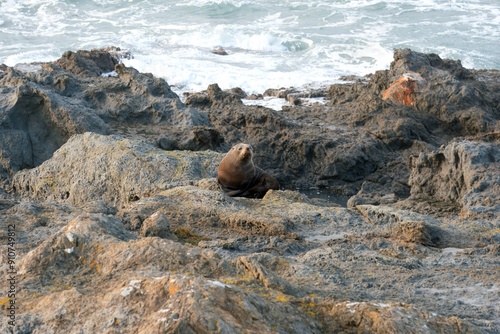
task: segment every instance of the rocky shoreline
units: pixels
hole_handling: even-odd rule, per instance
[[[240,89],[222,90],[214,83],[205,91],[188,95],[183,103],[164,80],[122,65],[119,58],[131,56],[115,48],[66,53],[57,62],[0,66],[0,205],[2,278],[14,274],[15,284],[1,284],[2,333],[333,333],[496,333],[500,331],[500,218],[500,71],[464,69],[459,61],[441,59],[438,55],[417,53],[407,49],[395,50],[391,68],[307,94],[290,89],[270,89],[264,94],[286,98],[291,104],[280,111],[244,104],[241,98],[248,98]],[[253,145],[256,164],[276,178],[284,189],[268,192],[263,199],[229,198],[218,189],[215,178],[218,165],[227,150],[238,141]],[[349,199],[346,206],[304,195],[295,189],[313,189]],[[325,105],[303,103],[303,98],[324,96]]]

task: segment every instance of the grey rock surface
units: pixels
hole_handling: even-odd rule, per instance
[[[306,105],[296,89],[273,89],[266,92],[295,102],[281,111],[242,104],[243,91],[236,89],[223,91],[215,84],[181,102],[164,80],[122,65],[119,57],[131,56],[115,48],[66,53],[57,62],[0,67],[0,227],[0,275],[5,278],[11,270],[9,248],[15,248],[16,302],[15,326],[0,321],[1,333],[499,333],[500,295],[499,142],[500,72],[464,69],[460,62],[406,50],[397,50],[390,69],[314,92],[327,98],[327,105]],[[215,178],[218,164],[231,145],[242,141],[253,145],[256,163],[277,178],[284,189],[268,191],[262,199],[228,197],[219,189]],[[383,99],[383,93],[409,70],[424,81],[402,99]],[[7,313],[9,285],[0,283],[0,308]],[[313,188],[332,197],[319,199],[296,190]],[[335,204],[336,195],[350,196],[347,206]]]
[[[12,184],[13,190],[17,193],[34,198],[45,200],[63,201],[75,205],[84,205],[96,199],[100,200],[109,205],[116,206],[135,201],[178,184],[187,183],[203,178],[215,176],[221,154],[210,151],[193,152],[189,151],[164,151],[141,141],[125,139],[117,135],[105,136],[89,132],[82,135],[75,135],[54,154],[52,158],[36,168],[21,171],[15,175]]]
[[[475,139],[455,140],[443,147],[428,154],[422,154],[415,158],[410,160],[411,171],[409,181],[411,188],[411,194],[413,198],[428,198],[434,201],[438,200],[458,205],[463,215],[468,216],[480,215],[493,216],[500,211],[500,159],[500,136],[497,134],[493,136]]]
[[[127,68],[119,62],[119,57],[124,57],[116,49],[108,50],[97,49],[90,51],[67,52],[56,62],[13,67],[0,66],[0,175],[4,181],[23,168],[31,168],[39,165],[46,160],[74,134],[81,134],[88,131],[101,134],[121,134],[133,138],[155,141],[167,130],[175,128],[179,134],[183,128],[192,133],[191,126],[205,126],[209,124],[207,115],[182,104],[177,96],[163,79],[156,78],[150,74],[140,73],[132,68]],[[114,75],[102,76],[110,71]]]

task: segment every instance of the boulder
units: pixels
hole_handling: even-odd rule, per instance
[[[59,201],[81,206],[98,199],[109,205],[118,206],[153,195],[176,184],[188,183],[201,178],[216,176],[216,169],[223,155],[209,151],[192,152],[186,151],[164,151],[144,142],[125,139],[119,136],[101,136],[92,132],[74,136],[56,152],[52,158],[36,168],[19,172],[15,175],[12,185],[14,191],[20,195],[43,200]]]
[[[211,50],[212,53],[218,55],[224,56],[228,55],[227,51],[222,47],[218,46],[220,47],[217,47]]]
[[[500,211],[500,185],[500,154],[498,134],[492,134],[476,139],[458,139],[451,142],[447,145],[429,154],[421,154],[417,157],[410,159],[411,174],[409,180],[412,198],[426,199],[430,201],[440,201],[459,205],[464,216],[485,215],[496,216]]]

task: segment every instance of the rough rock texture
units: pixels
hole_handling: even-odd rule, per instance
[[[312,93],[327,96],[327,106],[302,104],[303,94],[294,89],[269,89],[265,95],[280,95],[294,103],[281,111],[242,104],[242,90],[223,91],[214,83],[206,91],[189,95],[183,105],[165,81],[124,66],[118,59],[130,55],[114,49],[67,52],[57,62],[0,67],[0,227],[0,276],[7,277],[14,266],[15,274],[15,326],[0,321],[0,333],[499,333],[500,295],[499,142],[500,72],[464,69],[459,61],[398,49],[390,69]],[[218,164],[231,145],[244,141],[254,146],[256,164],[275,176],[285,189],[268,191],[263,199],[232,198],[222,194],[215,179]],[[0,286],[0,307],[5,315],[13,299],[7,295],[11,287],[5,280]],[[331,197],[315,198],[294,190],[298,188],[313,188]],[[347,207],[335,204],[334,194],[350,196]],[[416,81],[409,86],[398,77]]]
[[[420,93],[426,89],[426,83],[424,79],[417,73],[411,72],[407,72],[400,77],[387,89],[383,92],[382,97],[385,100],[389,100],[393,102],[408,106],[414,106],[416,97],[416,95]]]
[[[485,138],[477,140],[467,140],[453,141],[446,146],[429,154],[422,154],[410,161],[411,172],[409,181],[412,190],[411,194],[413,198],[425,198],[458,204],[461,208],[464,215],[485,214],[493,214],[499,212],[500,200],[500,152],[500,137],[497,135],[491,139]]]
[[[218,163],[222,159],[222,155],[211,151],[192,152],[188,151],[164,151],[140,141],[127,139],[117,136],[104,136],[93,133],[86,133],[82,135],[75,135],[47,161],[37,168],[21,171],[15,175],[12,185],[14,191],[20,194],[43,200],[63,200],[74,205],[84,205],[97,199],[109,205],[116,206],[135,201],[145,196],[149,196],[177,184],[187,183],[203,178],[216,176]]]
[[[89,131],[101,134],[118,133],[141,138],[155,139],[168,129],[175,127],[178,131],[186,127],[208,125],[208,115],[184,106],[165,81],[150,74],[142,74],[134,69],[123,66],[113,54],[100,50],[91,51],[67,52],[56,62],[13,68],[0,64],[0,177],[4,180],[21,169],[35,167],[51,157],[53,153],[73,135]],[[105,72],[114,71],[115,76],[100,76]]]

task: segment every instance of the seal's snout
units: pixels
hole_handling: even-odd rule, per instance
[[[252,150],[250,145],[244,144],[239,144],[237,148],[239,153],[240,159],[244,160],[247,159],[252,156]]]

